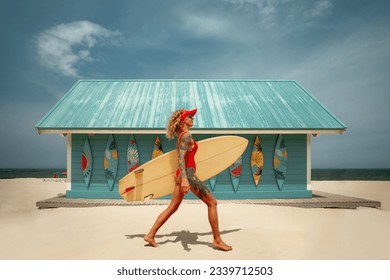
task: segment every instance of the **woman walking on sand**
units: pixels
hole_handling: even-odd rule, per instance
[[[150,231],[143,239],[154,247],[158,246],[155,240],[155,235],[160,228],[179,207],[184,197],[190,190],[206,204],[208,208],[208,217],[211,227],[213,235],[213,244],[214,248],[225,251],[232,250],[232,247],[224,243],[220,236],[217,209],[217,202],[204,183],[197,178],[196,173],[195,154],[198,148],[197,144],[192,137],[189,131],[194,123],[193,119],[198,109],[188,110],[182,109],[174,112],[168,122],[166,134],[167,138],[171,140],[176,136],[178,137],[176,146],[178,151],[178,169],[176,173],[177,183],[173,191],[171,202],[167,209],[160,214]]]

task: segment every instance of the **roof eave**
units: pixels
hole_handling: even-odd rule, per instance
[[[259,129],[203,129],[193,128],[191,131],[192,134],[212,134],[216,135],[235,134],[311,134],[315,136],[322,134],[342,134],[346,132],[346,128],[318,129]],[[63,134],[61,135],[70,134],[165,134],[165,129],[148,129],[130,128],[126,129],[122,128],[114,129],[110,128],[92,129],[86,128],[88,129],[71,128],[73,129],[57,128],[37,128],[37,132],[40,134]]]

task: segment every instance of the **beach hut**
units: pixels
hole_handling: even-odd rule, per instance
[[[67,170],[69,185],[66,196],[73,198],[120,198],[118,191],[118,181],[133,169],[159,155],[175,148],[175,141],[168,141],[165,137],[165,127],[171,112],[181,108],[198,108],[192,133],[196,141],[222,135],[236,135],[249,139],[249,144],[243,155],[226,170],[206,182],[217,199],[299,198],[309,198],[313,195],[310,187],[311,177],[311,139],[313,135],[329,133],[342,134],[347,127],[295,81],[233,80],[80,80],[69,91],[36,125],[38,133],[53,133],[65,135],[67,139]]]

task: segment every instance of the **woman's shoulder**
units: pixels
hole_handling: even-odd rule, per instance
[[[192,134],[191,136],[190,132],[186,131],[188,132],[184,132],[180,133],[180,134],[178,138],[178,140],[179,142],[183,140],[187,140],[187,141],[192,139]]]

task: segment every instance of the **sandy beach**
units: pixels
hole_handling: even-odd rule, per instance
[[[381,209],[364,208],[352,209],[333,209],[315,208],[309,209],[279,206],[270,206],[230,203],[220,203],[218,207],[222,237],[229,244],[233,245],[233,252],[221,252],[211,248],[212,237],[207,218],[207,208],[202,204],[183,203],[178,211],[161,230],[156,238],[160,245],[157,249],[146,246],[142,238],[166,205],[111,206],[84,208],[75,208],[37,209],[35,205],[36,201],[53,197],[66,191],[67,183],[45,179],[10,179],[0,181],[0,259],[18,260],[43,259],[65,260],[72,259],[155,259],[178,259],[182,260],[197,259],[239,260],[256,259],[279,260],[284,259],[310,260],[375,259],[390,260],[390,243],[388,239],[390,235],[390,182],[356,181],[312,181],[312,189],[320,191],[380,201],[382,205]]]

